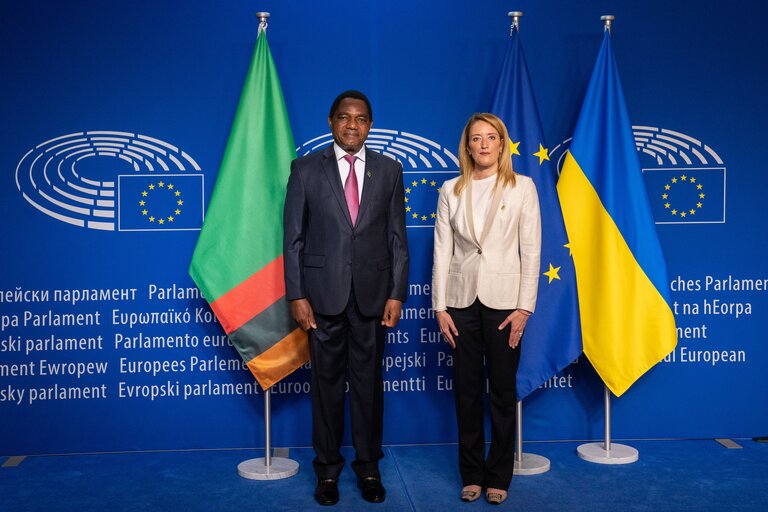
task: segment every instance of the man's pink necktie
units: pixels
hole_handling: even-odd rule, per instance
[[[349,163],[350,171],[344,185],[344,192],[353,227],[355,224],[359,209],[359,203],[358,182],[355,170],[355,162],[357,157],[348,154],[343,157]]]

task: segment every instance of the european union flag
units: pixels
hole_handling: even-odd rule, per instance
[[[656,224],[698,223],[725,223],[725,167],[701,168],[671,167],[666,168],[642,169],[654,219]]]
[[[203,220],[203,174],[142,174],[140,175],[122,175],[118,177],[118,231],[157,231],[199,230]]]
[[[550,163],[549,150],[543,135],[539,114],[525,58],[517,29],[514,27],[495,91],[490,111],[502,119],[509,130],[513,169],[517,172],[531,177],[536,185],[541,207],[542,227],[541,278],[539,284],[536,312],[528,321],[522,348],[520,364],[517,375],[517,399],[522,399],[575,360],[582,352],[579,314],[575,272],[556,188],[556,175]]]
[[[437,200],[440,188],[444,181],[455,177],[457,173],[449,171],[444,172],[440,171],[406,171],[404,175],[406,222],[406,227],[433,227],[435,223]]]

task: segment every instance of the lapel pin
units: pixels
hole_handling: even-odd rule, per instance
[[[370,179],[372,177],[372,173],[369,171],[368,170],[367,175]]]

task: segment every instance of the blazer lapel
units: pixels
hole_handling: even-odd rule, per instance
[[[484,242],[489,233],[499,207],[503,193],[503,187],[497,182],[494,186],[492,201],[490,207],[484,226],[483,232],[479,241],[479,245],[481,249]]]
[[[322,162],[323,171],[337,200],[343,216],[351,227],[352,224],[342,185],[338,166],[332,144],[324,150],[324,158]]]
[[[503,188],[498,183],[494,184],[492,200],[484,225],[480,239],[477,238],[474,223],[474,216],[472,198],[472,180],[470,180],[466,189],[465,214],[471,238],[478,248],[482,251],[482,245],[489,233],[497,212],[503,193]]]
[[[469,230],[470,237],[477,247],[480,248],[480,244],[477,238],[474,225],[474,216],[472,196],[472,180],[470,179],[464,191],[465,197],[465,217]]]

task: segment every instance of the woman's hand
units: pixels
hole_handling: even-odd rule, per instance
[[[450,315],[445,311],[437,311],[436,316],[440,330],[445,339],[454,350],[456,346],[454,337],[458,337],[458,332]]]
[[[514,311],[499,325],[498,329],[503,330],[507,325],[511,325],[511,328],[509,338],[509,346],[514,349],[518,346],[527,322],[530,313],[518,309]]]

